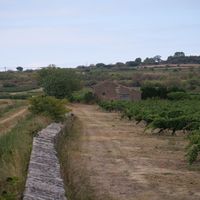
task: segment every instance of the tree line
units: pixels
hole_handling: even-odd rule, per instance
[[[116,68],[125,67],[137,67],[143,65],[148,65],[169,64],[200,64],[200,56],[196,56],[192,55],[188,56],[183,52],[175,52],[173,56],[170,56],[165,60],[164,61],[160,55],[157,55],[153,57],[148,57],[143,60],[139,57],[132,61],[127,61],[126,63],[120,62],[118,62],[114,64],[106,64],[102,63],[92,64],[89,66],[91,68],[111,68],[118,67]],[[88,68],[87,66],[82,65],[80,66],[76,67],[82,69]]]

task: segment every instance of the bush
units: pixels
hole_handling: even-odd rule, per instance
[[[194,132],[189,136],[189,140],[190,142],[188,148],[188,152],[187,154],[189,163],[191,164],[195,161],[196,161],[198,156],[200,152],[200,131],[196,131]]]
[[[177,96],[178,101],[179,100],[178,96],[181,99],[185,99],[187,94],[186,94],[184,89],[177,87],[167,87],[159,84],[155,84],[151,85],[151,84],[149,85],[145,85],[141,87],[142,95],[142,99],[155,98],[166,99],[170,96],[167,95],[170,93],[178,93],[175,98],[172,94],[172,96],[176,99]]]
[[[30,99],[30,102],[31,106],[29,108],[32,113],[37,114],[42,114],[51,117],[53,120],[58,121],[62,120],[61,121],[65,118],[65,114],[67,111],[66,107],[65,106],[66,102],[64,100],[60,100],[53,97],[47,96],[37,96],[39,97],[34,97]]]
[[[3,87],[16,87],[16,85],[12,83],[8,83],[10,82],[6,83],[3,83]]]
[[[49,68],[45,68],[39,71],[39,80],[41,85],[44,89],[45,94],[51,96],[53,96],[60,99],[68,97],[70,97],[73,92],[78,90],[81,88],[80,81],[79,77],[77,75],[74,70],[70,69],[64,69],[52,67],[47,67]]]
[[[27,99],[31,97],[31,94],[15,94],[15,95],[3,93],[1,94],[0,95],[0,99],[21,99],[22,100]]]
[[[85,92],[84,98],[84,102],[87,103],[91,103],[95,102],[96,98],[94,94],[90,91],[86,93]]]
[[[33,84],[34,85],[24,85],[18,86],[14,85],[16,86],[12,85],[8,86],[8,84],[4,84],[2,88],[0,88],[0,92],[22,92],[31,90],[38,89],[38,86]]]
[[[162,99],[165,99],[167,96],[167,88],[164,86],[144,86],[141,88],[142,94],[142,99],[146,99],[151,98],[158,97]]]
[[[70,98],[70,101],[74,102],[83,103],[94,103],[96,101],[96,97],[95,96],[91,91],[85,90],[81,90],[73,93],[72,94]]]
[[[168,99],[173,100],[180,100],[189,99],[190,98],[189,94],[188,94],[184,92],[172,92],[167,94]]]

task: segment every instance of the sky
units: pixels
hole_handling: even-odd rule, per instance
[[[177,51],[183,51],[188,55],[200,55],[200,0],[0,0],[0,69],[14,69],[18,66],[22,66],[26,69],[30,68],[34,69],[52,64],[63,67],[74,67],[80,65],[87,65],[102,62],[108,64],[133,60],[137,57],[145,58],[157,55],[161,55],[163,59]]]

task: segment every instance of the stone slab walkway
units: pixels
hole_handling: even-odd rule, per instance
[[[35,137],[33,141],[33,146],[29,166],[27,178],[24,195],[23,199],[26,200],[67,200],[65,196],[64,184],[60,172],[60,167],[55,147],[56,138],[62,129],[62,125],[57,123],[53,123],[44,129]]]

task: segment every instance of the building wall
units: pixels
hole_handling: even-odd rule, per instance
[[[104,100],[133,100],[131,101],[140,100],[141,98],[141,92],[139,91],[134,90],[131,88],[130,88],[123,86],[117,84],[113,82],[104,82],[99,84],[95,86],[94,87],[94,92],[99,99]]]
[[[118,99],[117,94],[115,90],[116,86],[116,84],[111,82],[107,82],[99,84],[94,87],[94,92],[99,99],[106,100],[113,100]]]

